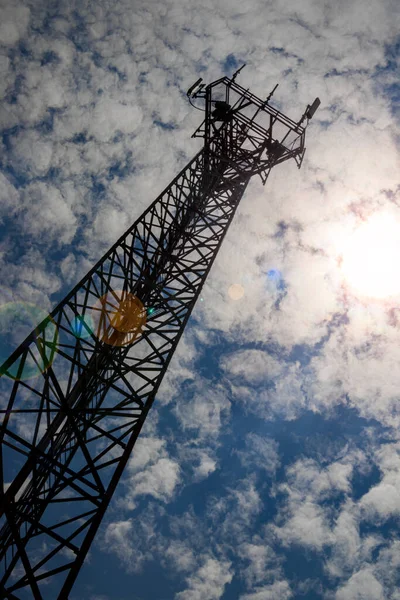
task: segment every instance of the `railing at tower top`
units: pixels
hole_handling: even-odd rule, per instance
[[[258,156],[259,166],[258,173],[265,184],[272,167],[292,157],[300,169],[305,153],[305,134],[306,128],[302,124],[303,120],[312,118],[320,102],[317,97],[312,105],[308,105],[301,119],[297,123],[269,104],[277,85],[266,100],[262,100],[254,94],[235,82],[236,73],[231,79],[223,77],[208,85],[201,84],[201,78],[189,89],[188,94],[189,100],[199,100],[204,102],[205,119],[195,132],[192,137],[203,137],[205,141],[205,148],[212,150],[212,141],[213,137],[220,127],[225,127],[228,122],[241,124],[245,133],[243,140],[249,141],[252,135],[262,145]],[[206,164],[210,158],[206,153]]]

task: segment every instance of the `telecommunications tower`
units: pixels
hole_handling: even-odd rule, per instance
[[[295,122],[270,105],[271,94],[263,101],[235,82],[240,69],[230,78],[224,77],[206,86],[200,78],[188,91],[189,101],[204,109],[204,120],[192,137],[204,137],[204,146],[141,216],[47,317],[32,332],[0,368],[1,445],[0,530],[0,599],[67,599],[119,481],[182,333],[241,199],[252,176],[258,174],[264,183],[273,167],[293,158],[300,169],[305,151],[305,125],[318,107],[319,100],[308,106],[300,121]]]

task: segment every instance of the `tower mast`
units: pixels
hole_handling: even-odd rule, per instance
[[[224,77],[206,86],[200,79],[188,92],[189,101],[204,108],[204,120],[192,137],[204,137],[204,146],[141,216],[47,317],[29,335],[0,368],[1,417],[0,436],[0,599],[67,599],[128,460],[186,324],[248,183],[253,175],[259,175],[264,183],[275,165],[293,158],[300,169],[305,151],[305,128],[301,123],[316,111],[315,102],[297,123],[269,105],[271,94],[263,101],[236,82],[237,71],[231,78]]]

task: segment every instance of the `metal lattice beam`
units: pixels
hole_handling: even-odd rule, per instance
[[[205,120],[194,135],[204,137],[204,147],[60,304],[27,338],[1,368],[2,425],[0,431],[1,452],[0,561],[0,598],[67,598],[124,469],[188,319],[249,181],[255,173],[265,181],[273,166],[293,157],[300,167],[304,154],[304,129],[235,83],[234,77],[221,79],[206,87],[197,97],[205,101]]]

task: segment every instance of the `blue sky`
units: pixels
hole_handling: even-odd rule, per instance
[[[34,302],[39,313],[50,310],[152,201],[200,147],[201,141],[191,139],[200,115],[187,104],[186,90],[200,75],[209,82],[247,62],[239,82],[264,98],[278,82],[273,104],[296,120],[317,95],[322,103],[307,132],[307,151],[301,172],[288,163],[274,169],[265,187],[255,180],[250,184],[208,279],[114,499],[69,600],[400,600],[400,436],[399,432],[400,346],[399,294],[376,300],[359,292],[341,267],[346,246],[361,226],[381,214],[396,224],[399,220],[399,88],[400,12],[395,0],[266,2],[260,0],[136,2],[57,2],[2,0],[0,10],[0,268],[2,277],[0,322],[4,322],[5,303]],[[242,286],[244,294],[235,300],[231,285]]]

